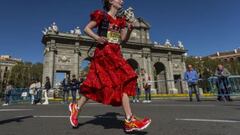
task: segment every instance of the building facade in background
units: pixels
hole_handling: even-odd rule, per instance
[[[238,48],[239,49],[235,49],[232,51],[218,52],[217,52],[214,54],[207,56],[211,59],[218,59],[223,62],[237,61],[240,62],[240,49]]]
[[[4,88],[5,88],[7,83],[9,80],[9,76],[11,72],[12,67],[19,62],[23,62],[22,61],[21,59],[13,58],[9,55],[1,55],[0,58],[0,92],[3,92]]]

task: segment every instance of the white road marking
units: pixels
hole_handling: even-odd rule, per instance
[[[122,116],[116,116],[118,117],[109,116],[79,116],[79,118],[88,119],[100,118],[107,119],[117,119],[115,118],[119,119],[123,119],[126,117]],[[37,118],[69,118],[69,116],[49,116],[45,115],[41,116],[42,115],[39,116],[37,115],[32,117]]]
[[[176,118],[177,121],[189,121],[204,122],[210,122],[225,123],[239,123],[240,121],[234,120],[224,120],[210,119],[184,119]]]
[[[214,105],[198,105],[200,104],[193,105],[179,104],[149,104],[149,106],[156,106],[169,107],[217,107]]]
[[[57,106],[70,105],[68,104],[64,104],[58,103],[60,104],[55,103],[51,104],[51,103],[46,105],[40,104],[36,105],[39,106]],[[103,105],[101,103],[93,102],[88,102],[90,103],[86,103],[86,105]]]
[[[88,103],[86,104],[93,105],[100,105],[102,103]]]
[[[34,109],[0,109],[0,112],[7,112],[20,111],[30,111]]]

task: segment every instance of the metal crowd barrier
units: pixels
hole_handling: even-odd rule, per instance
[[[23,103],[31,103],[31,94],[29,92],[29,88],[15,88],[11,90],[10,94],[10,98],[9,100],[10,104]],[[51,99],[58,98],[62,98],[63,92],[59,89],[53,88],[48,91],[48,98]],[[45,89],[41,88],[40,92],[35,95],[38,96],[40,96],[42,100],[45,100],[42,90],[43,90]],[[4,99],[6,97],[3,97],[3,101]],[[41,95],[37,95],[38,94],[39,94]],[[70,97],[70,94],[69,95]]]
[[[240,95],[240,76],[231,76],[227,79],[229,80],[229,85],[230,83],[232,93],[236,95]]]
[[[224,80],[226,84],[226,88],[225,87],[223,83],[218,81],[220,80],[216,77],[212,77],[208,78],[208,79],[210,86],[211,90],[210,91],[211,93],[219,95],[218,90],[219,89],[224,89],[224,88],[226,89],[230,92],[227,94],[223,94],[226,95],[239,96],[240,94],[240,76],[236,75],[231,76],[227,77],[226,76],[225,80]],[[222,93],[219,94],[222,95]]]
[[[213,76],[206,79],[199,79],[197,85],[200,90],[201,88],[202,93],[205,93],[215,95],[219,95],[219,87],[223,87],[223,84],[219,84],[219,82],[218,77],[214,76]],[[227,95],[238,96],[240,96],[240,76],[238,75],[233,75],[228,77],[227,76],[226,81],[225,79],[227,85],[225,89],[227,88],[228,92]],[[155,85],[155,83],[159,83],[163,84],[171,82],[174,82],[175,84],[175,88],[177,88],[176,85],[183,85],[183,83],[187,83],[186,81],[181,79],[176,79],[178,80],[158,80],[150,81],[151,85]],[[183,94],[185,92],[186,94],[187,89],[183,89],[182,87]],[[178,92],[181,92],[181,90],[178,90]],[[224,93],[225,94],[226,96],[226,93]],[[178,89],[180,89],[179,87]]]
[[[21,103],[30,102],[30,98],[29,89],[27,88],[14,88],[16,89],[12,89],[10,95],[10,103]]]
[[[29,92],[29,88],[15,88],[11,90],[10,95],[10,103],[31,103],[31,94]],[[59,91],[54,89],[50,89],[48,93],[48,95],[49,99],[53,99],[55,97],[56,93],[59,93]],[[43,93],[42,91],[43,89],[41,88],[39,92],[34,95],[42,98],[41,99],[45,100],[44,99]],[[41,95],[38,95],[39,94]]]
[[[175,85],[179,85],[178,89],[179,87],[183,87],[184,86],[184,82],[188,88],[187,83],[188,82],[182,79],[178,79],[176,80],[160,80],[148,81],[152,84],[150,85],[155,85],[155,83],[160,83],[165,84],[166,82],[166,84],[170,82],[174,82],[175,86],[176,89],[178,87]],[[205,85],[204,88],[204,92],[208,92],[210,88],[207,86],[209,86],[208,84],[208,80],[203,79],[199,79],[197,85],[198,86],[201,88],[203,88],[203,85]],[[183,91],[188,91],[188,89],[183,89]]]
[[[203,94],[204,93],[207,93],[215,95],[219,95],[218,90],[219,86],[221,86],[221,83],[220,85],[217,77],[210,77],[207,79],[199,79],[198,84],[198,88],[202,89]],[[31,98],[29,92],[29,88],[16,88],[11,91],[10,102],[11,103],[24,103],[28,102],[30,103]],[[233,75],[235,76],[231,76],[227,77],[226,82],[227,80],[227,88],[229,91],[229,93],[228,94],[232,96],[240,96],[240,76]],[[62,90],[60,89],[51,89],[48,94],[50,99],[53,98],[62,98]],[[161,82],[161,84],[162,84],[170,82],[174,82],[176,84],[174,85],[186,83],[185,80],[177,79],[179,80],[162,80],[150,81],[152,85],[155,85],[156,82]],[[182,88],[182,93],[187,93],[186,91],[188,90]],[[162,90],[163,95],[164,94],[166,94],[166,90]],[[181,92],[181,90],[178,90],[179,95]],[[45,97],[41,98],[44,99],[44,98]],[[161,93],[161,90],[159,90],[160,91]]]

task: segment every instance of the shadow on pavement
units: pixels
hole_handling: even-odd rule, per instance
[[[0,125],[13,122],[22,122],[24,118],[25,119],[32,118],[34,117],[31,115],[27,116],[24,116],[12,118],[4,120],[2,120],[0,121]]]
[[[112,113],[108,113],[101,115],[94,116],[96,117],[96,118],[92,120],[88,121],[84,123],[81,123],[77,126],[79,127],[83,126],[87,124],[100,125],[104,127],[106,129],[121,129],[123,128],[122,124],[123,126],[123,121],[118,119],[117,116],[121,116],[120,115],[119,113],[115,113],[111,112]]]
[[[132,131],[134,132],[126,133],[125,131],[126,134],[131,135],[145,135],[149,132],[141,131]]]
[[[92,120],[88,121],[84,123],[79,123],[78,127],[76,128],[78,128],[87,124],[100,125],[104,127],[104,129],[123,129],[124,121],[117,118],[119,116],[123,116],[118,113],[112,112],[104,114],[103,115],[99,115],[95,116],[96,118]],[[129,133],[125,133],[127,134],[130,134],[143,135],[147,134],[147,132],[137,131]]]

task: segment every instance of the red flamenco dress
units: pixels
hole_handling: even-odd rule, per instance
[[[107,39],[108,37],[108,42],[103,45],[97,45],[94,54],[93,58],[91,62],[89,71],[86,79],[80,87],[80,92],[88,98],[93,100],[107,105],[118,106],[122,106],[122,97],[124,92],[129,96],[134,96],[136,90],[137,75],[132,68],[123,57],[121,51],[119,42],[117,42],[120,38],[120,30],[125,27],[126,23],[125,18],[117,18],[115,19],[101,10],[97,10],[91,14],[91,20],[96,21],[98,27],[104,17],[108,17],[107,18],[109,22],[108,34]],[[115,37],[112,39],[111,35]]]

